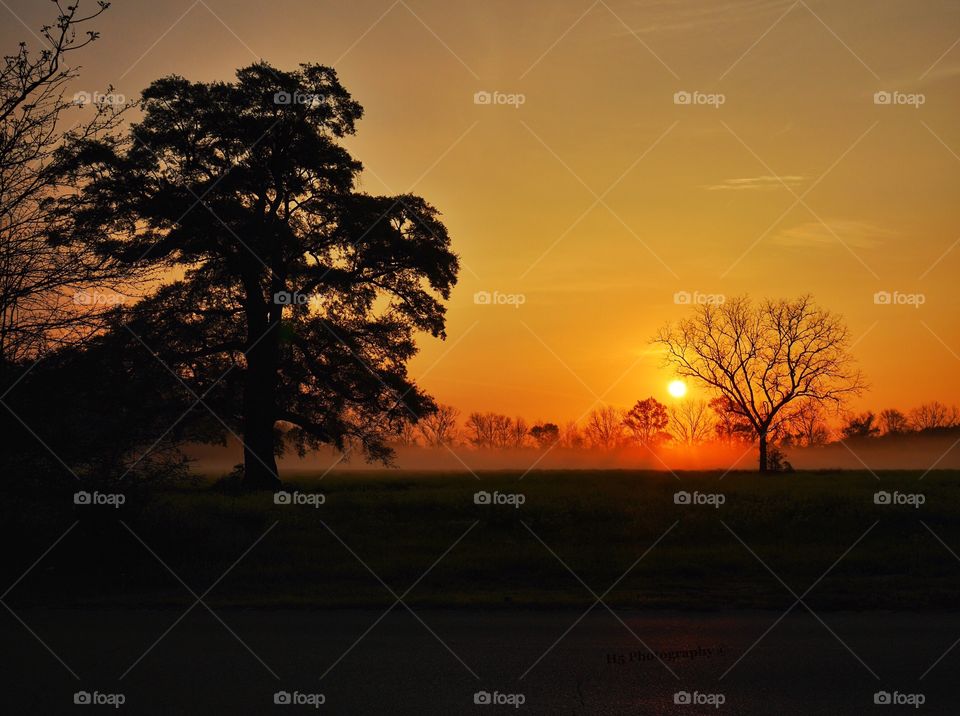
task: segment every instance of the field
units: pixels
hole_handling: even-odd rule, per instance
[[[816,610],[954,610],[960,584],[960,532],[960,472],[879,472],[802,472],[764,476],[750,473],[532,472],[521,480],[519,471],[471,474],[388,472],[330,474],[321,481],[306,474],[288,484],[292,504],[275,504],[273,495],[235,495],[204,482],[196,485],[127,491],[122,507],[74,505],[72,486],[60,492],[6,491],[2,509],[3,538],[18,549],[4,551],[4,572],[11,583],[76,521],[76,525],[7,596],[11,606],[170,606],[191,604],[194,599],[181,580],[214,607],[387,607],[400,595],[411,607],[586,608],[600,595],[610,605],[639,609],[784,609],[812,586],[805,600]],[[923,504],[875,504],[878,489],[895,496],[891,499]],[[677,490],[686,491],[704,504],[675,504]],[[475,492],[484,491],[504,504],[476,504]]]

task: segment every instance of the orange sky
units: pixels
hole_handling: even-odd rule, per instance
[[[372,193],[418,192],[442,210],[464,266],[451,303],[447,343],[425,340],[411,371],[440,400],[467,410],[492,410],[558,421],[576,419],[599,400],[624,407],[650,394],[667,401],[666,374],[646,343],[660,325],[683,314],[675,292],[789,297],[811,291],[822,305],[845,315],[857,341],[855,352],[873,388],[860,405],[878,408],[960,398],[960,327],[956,281],[960,264],[957,188],[960,183],[960,6],[953,2],[867,1],[793,3],[789,0],[691,1],[556,0],[551,2],[325,1],[180,0],[158,3],[117,0],[99,25],[103,37],[83,58],[82,90],[99,91],[109,84],[131,97],[157,76],[175,72],[197,80],[228,79],[235,68],[260,58],[284,68],[305,60],[334,65],[367,113],[349,147],[366,166],[362,186]],[[47,19],[50,3],[7,0],[0,38],[7,49]],[[924,305],[876,305],[876,291],[922,294]],[[475,304],[477,291],[523,294],[521,306]],[[523,105],[475,104],[476,92],[521,93]],[[723,105],[674,103],[677,91],[723,94]],[[901,92],[896,102],[921,94],[923,105],[874,103],[876,91]]]

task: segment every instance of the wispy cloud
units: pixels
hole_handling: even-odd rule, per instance
[[[719,184],[706,186],[705,188],[712,191],[739,190],[757,190],[784,189],[784,185],[791,187],[799,186],[807,177],[796,175],[789,175],[778,177],[770,175],[763,175],[755,177],[739,178],[728,179]]]
[[[643,10],[645,18],[650,18],[647,23],[634,28],[633,32],[640,34],[652,34],[673,31],[684,31],[710,29],[723,25],[775,14],[784,11],[794,0],[733,0],[729,2],[718,2],[714,0],[678,5],[675,0],[649,1],[635,4]]]
[[[800,224],[784,230],[773,237],[774,242],[787,246],[810,247],[839,245],[838,239],[852,248],[875,248],[898,235],[895,231],[862,221],[828,219],[823,223],[817,221]]]

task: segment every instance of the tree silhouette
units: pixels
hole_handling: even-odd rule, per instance
[[[460,414],[458,409],[450,405],[438,404],[435,411],[428,415],[424,416],[419,425],[420,431],[424,437],[427,445],[431,447],[438,447],[449,446],[455,442],[458,430],[457,425],[457,420]]]
[[[881,411],[878,417],[882,434],[887,435],[902,434],[907,432],[911,429],[910,422],[906,415],[901,410],[890,408]]]
[[[622,442],[624,435],[623,412],[613,406],[602,406],[592,410],[587,417],[583,433],[591,447],[599,449],[608,450],[618,447]]]
[[[735,404],[723,395],[712,398],[708,403],[715,416],[715,424],[714,428],[717,436],[722,442],[731,443],[748,442],[752,441],[754,434],[753,426],[739,411]]]
[[[538,423],[531,427],[528,434],[532,437],[539,447],[544,448],[549,447],[557,443],[560,439],[560,428],[554,423],[546,422],[548,423]]]
[[[679,375],[699,380],[727,401],[727,405],[750,424],[759,442],[759,470],[764,473],[768,470],[767,449],[768,438],[790,414],[787,406],[795,407],[806,401],[838,407],[847,398],[862,392],[865,384],[848,351],[849,332],[840,318],[816,306],[810,296],[793,300],[771,300],[755,303],[746,297],[735,298],[719,305],[704,305],[696,307],[694,315],[680,321],[678,325],[665,327],[653,341],[666,349],[666,361]]]
[[[910,422],[916,430],[920,431],[941,428],[955,427],[960,420],[956,406],[948,406],[938,401],[934,401],[919,406],[910,412]]]
[[[880,434],[880,429],[875,423],[876,416],[871,412],[866,412],[859,415],[851,416],[846,423],[841,429],[841,434],[844,439],[874,437]]]
[[[90,246],[99,254],[135,266],[160,267],[183,275],[127,312],[131,349],[152,350],[199,397],[229,369],[223,401],[210,407],[228,430],[240,432],[244,442],[244,486],[271,489],[279,483],[275,457],[288,442],[300,452],[327,443],[343,449],[347,442],[358,444],[369,459],[390,460],[386,439],[404,421],[433,410],[433,403],[407,376],[406,362],[416,353],[415,330],[444,338],[445,301],[456,280],[458,262],[437,211],[418,196],[370,196],[354,189],[361,166],[337,141],[353,132],[362,111],[330,68],[308,63],[286,73],[260,62],[237,71],[235,82],[194,83],[175,75],[154,81],[142,94],[143,118],[126,135],[76,143],[70,148],[70,177],[79,189],[60,201],[60,215],[71,224],[53,235],[57,242]]]
[[[623,418],[623,424],[640,444],[650,446],[662,441],[670,436],[665,431],[669,423],[669,418],[667,408],[652,397],[636,402]]]
[[[831,432],[820,405],[810,401],[801,401],[795,409],[789,411],[787,418],[783,421],[783,443],[799,447],[811,447],[824,445],[829,442]]]
[[[715,423],[708,402],[704,400],[682,400],[676,405],[670,407],[669,414],[670,420],[669,433],[679,444],[693,445],[703,442],[709,438],[715,427]]]
[[[98,301],[73,300],[82,288],[114,286],[120,278],[118,268],[78,247],[50,247],[46,237],[51,224],[56,221],[50,200],[64,190],[58,150],[67,138],[91,137],[115,128],[124,107],[112,101],[93,103],[92,114],[78,120],[74,115],[83,112],[68,91],[79,72],[65,64],[71,54],[98,40],[98,32],[85,29],[110,6],[102,1],[85,12],[78,2],[64,6],[58,5],[56,21],[40,29],[41,48],[31,51],[25,42],[0,62],[0,371],[9,364],[32,360],[52,349],[90,337],[106,312]]]

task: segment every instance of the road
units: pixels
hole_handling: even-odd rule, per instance
[[[675,705],[675,693],[687,692],[693,701],[722,702],[720,714],[812,714],[917,713],[915,707],[875,706],[874,693],[884,690],[903,700],[922,693],[922,713],[958,713],[959,647],[919,679],[960,636],[960,614],[825,613],[815,617],[800,604],[779,622],[783,612],[610,612],[600,604],[583,617],[583,611],[519,611],[419,610],[415,616],[400,604],[383,617],[383,611],[238,610],[218,609],[215,616],[200,603],[184,617],[181,610],[110,610],[40,609],[12,604],[18,617],[55,653],[51,653],[9,612],[2,621],[4,714],[132,713],[137,714],[502,714],[717,714],[715,705]],[[77,709],[72,700],[80,690],[103,702],[120,693],[124,702],[118,709],[108,704]],[[274,694],[283,691],[305,704],[274,705]],[[476,693],[486,692],[503,705],[475,705]]]

